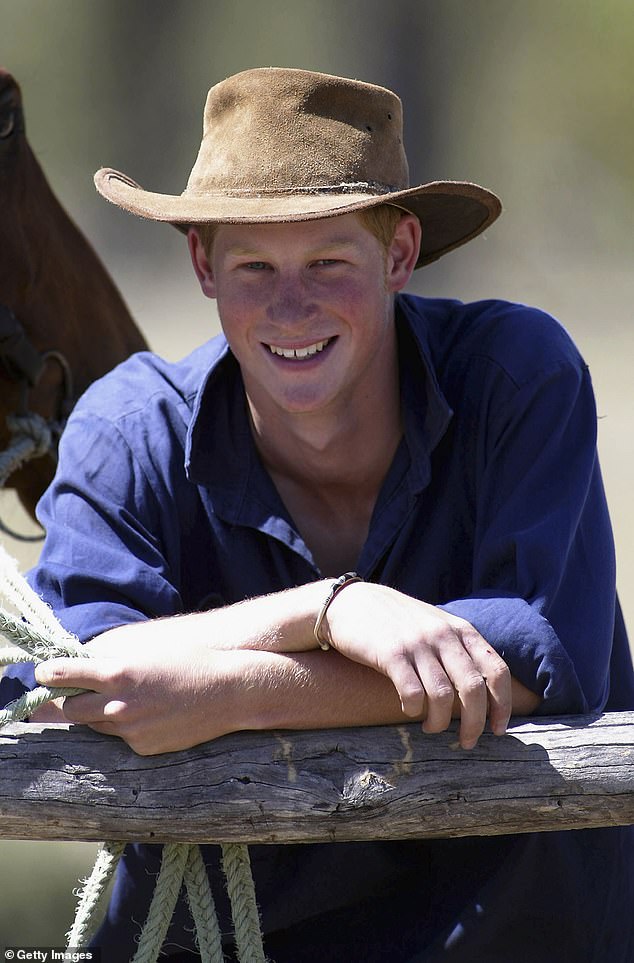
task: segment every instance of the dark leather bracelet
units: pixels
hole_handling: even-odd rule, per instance
[[[331,648],[330,643],[321,637],[320,632],[322,623],[329,606],[340,591],[348,585],[354,582],[363,581],[362,577],[354,572],[347,572],[332,582],[329,592],[317,616],[313,630],[316,641],[322,650],[326,651]]]

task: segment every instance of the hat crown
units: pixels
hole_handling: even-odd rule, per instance
[[[239,73],[214,86],[209,92],[205,106],[202,143],[184,195],[207,195],[211,193],[231,193],[252,195],[355,190],[364,189],[379,194],[405,189],[409,186],[409,171],[403,145],[401,100],[392,92],[379,86],[304,70],[280,68],[257,68]]]

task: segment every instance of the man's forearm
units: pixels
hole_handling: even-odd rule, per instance
[[[98,730],[119,735],[143,755],[193,745],[233,731],[251,730],[333,728],[412,722],[412,718],[404,714],[394,686],[386,676],[349,660],[335,652],[316,651],[289,655],[255,650],[241,651],[221,652],[211,658],[208,678],[205,683],[200,672],[196,675],[200,687],[197,699],[191,701],[183,714],[172,711],[182,700],[175,689],[158,697],[164,711],[158,716],[159,730],[148,734],[131,733],[126,728],[125,714],[117,721],[111,717],[107,723],[94,725]],[[513,714],[530,715],[539,703],[539,698],[513,679]],[[35,721],[74,721],[94,724],[93,720],[76,715],[76,701],[68,700],[66,715],[45,705],[35,717]],[[461,706],[456,695],[452,713],[453,718],[460,718]],[[159,724],[168,718],[169,726],[163,732]],[[122,728],[118,732],[112,727],[120,724]]]
[[[531,713],[540,699],[513,681],[504,662],[469,623],[384,586],[356,582],[337,596],[325,623],[333,650],[324,653],[318,646],[312,629],[331,582],[326,580],[203,613],[117,627],[86,644],[90,658],[56,660],[36,666],[37,681],[54,686],[83,688],[90,691],[65,701],[65,718],[123,738],[141,754],[187,747],[229,732],[250,729],[332,727],[381,724],[422,718],[426,732],[443,731],[453,717],[460,717],[460,742],[466,749],[474,746],[488,719],[494,732],[503,734],[511,712]]]
[[[343,657],[335,652],[314,651],[287,656],[274,653],[253,653],[251,680],[245,702],[249,706],[244,728],[257,729],[289,728],[300,729],[395,724],[412,721],[412,717],[405,715],[393,684],[386,676]],[[513,678],[512,683],[513,715],[531,715],[540,703],[539,697]],[[452,714],[454,719],[460,719],[461,705],[456,694]],[[418,718],[425,718],[426,706]]]
[[[207,611],[169,617],[114,629],[112,633],[131,631],[130,640],[141,638],[144,633],[151,633],[156,645],[173,644],[175,640],[186,638],[196,644],[204,645],[215,651],[246,649],[283,653],[306,651],[317,647],[313,631],[316,618],[332,580],[328,579],[310,583],[268,595],[256,597]],[[100,638],[110,636],[110,631]]]

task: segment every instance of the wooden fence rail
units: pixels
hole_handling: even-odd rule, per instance
[[[516,720],[506,737],[483,736],[477,748],[467,753],[456,746],[456,730],[436,736],[424,735],[416,725],[296,732],[239,733],[178,753],[140,758],[118,739],[101,736],[82,726],[13,724],[0,731],[0,837],[19,839],[100,841],[105,840],[282,843],[486,835],[634,824],[634,712],[599,715]]]

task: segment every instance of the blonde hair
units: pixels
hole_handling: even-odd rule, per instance
[[[199,236],[207,257],[210,258],[216,233],[220,224],[216,222],[204,222],[191,225],[195,228]]]
[[[406,213],[404,209],[388,204],[382,204],[375,207],[368,208],[353,212],[361,222],[362,226],[380,241],[386,252],[392,242],[397,225],[401,218]],[[211,255],[215,236],[220,223],[216,222],[203,222],[192,225],[197,231],[208,259]]]
[[[388,204],[383,204],[375,207],[368,208],[355,212],[362,224],[381,244],[387,252],[393,240],[397,224],[406,213],[404,209]]]

